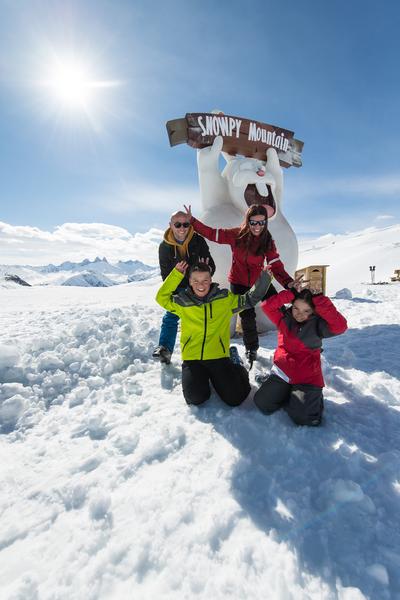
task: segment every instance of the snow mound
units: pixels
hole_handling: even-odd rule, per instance
[[[342,299],[351,300],[352,298],[352,294],[351,290],[347,288],[343,288],[343,289],[337,291],[335,295],[334,294],[334,298],[338,299]]]
[[[5,344],[0,344],[0,369],[2,369],[15,366],[18,362],[19,358],[19,353],[17,347],[13,345]]]

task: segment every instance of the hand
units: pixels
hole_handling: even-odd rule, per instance
[[[267,161],[265,171],[265,178],[272,178],[274,183],[271,187],[276,205],[279,207],[281,202],[283,191],[283,171],[280,165],[279,159],[276,150],[273,148],[268,148],[267,153],[266,151]]]
[[[186,271],[188,267],[188,263],[185,261],[180,261],[175,265],[175,269],[179,271],[180,273],[185,274]]]
[[[191,205],[186,206],[185,204],[184,207],[185,208],[188,219],[191,220],[192,218]]]
[[[308,286],[304,285],[309,282],[309,280],[305,281],[306,280],[303,281],[304,274],[296,278],[291,282],[287,285],[288,289],[294,288],[297,292],[299,292],[306,287]]]
[[[198,262],[201,263],[205,263],[205,264],[209,265],[209,257],[203,258],[204,257],[199,257]]]
[[[217,136],[214,140],[212,145],[198,150],[197,156],[199,169],[206,171],[207,170],[219,170],[219,157],[222,150],[223,144],[223,136]]]
[[[317,286],[319,287],[308,287],[308,288],[312,295],[319,295],[323,293],[322,290],[321,286]]]

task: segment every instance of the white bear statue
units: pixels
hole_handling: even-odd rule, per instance
[[[283,176],[276,149],[271,148],[267,149],[265,161],[237,156],[231,156],[222,152],[223,138],[218,135],[211,146],[197,150],[197,159],[202,208],[200,220],[211,227],[224,228],[236,227],[240,225],[247,209],[251,204],[268,204],[268,227],[287,272],[293,276],[297,266],[298,256],[298,246],[296,236],[282,212]],[[231,251],[229,246],[208,242],[217,267],[214,279],[222,285],[228,287],[227,276],[231,263]],[[258,306],[257,311],[257,327],[259,332],[263,332],[274,327]],[[222,153],[227,164],[221,173],[218,162]],[[274,279],[274,286],[280,291],[281,287]],[[271,195],[267,186],[271,189]]]

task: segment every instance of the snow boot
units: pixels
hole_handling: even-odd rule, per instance
[[[269,377],[269,373],[258,373],[255,377],[255,382],[259,385],[263,384],[268,378]]]
[[[243,362],[239,354],[238,350],[236,346],[231,346],[230,349],[230,359],[234,364],[238,365],[243,366]]]
[[[158,360],[162,363],[166,364],[170,364],[171,360],[171,356],[172,354],[169,349],[161,345],[156,348],[152,354],[152,357]]]

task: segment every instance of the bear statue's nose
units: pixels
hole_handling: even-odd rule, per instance
[[[257,173],[258,176],[264,176],[265,174],[265,172],[260,168],[259,168],[256,173]]]

